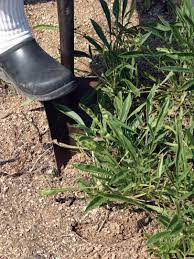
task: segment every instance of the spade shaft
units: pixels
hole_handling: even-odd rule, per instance
[[[59,23],[60,41],[60,46],[61,62],[64,66],[68,68],[74,73],[74,0],[57,0],[58,19]],[[60,143],[64,143],[69,144],[69,130],[67,124],[67,118],[59,112],[55,108],[52,101],[50,102],[45,102],[44,105],[46,113],[51,135],[52,140],[56,140]],[[65,149],[53,143],[53,149],[56,163],[57,171],[58,175],[60,175],[62,167],[66,165],[71,156],[71,153],[69,149]],[[54,102],[64,105],[71,106],[71,100],[73,100],[72,94],[67,96],[59,99]]]
[[[57,0],[58,18],[59,22],[60,38],[60,46],[61,62],[65,67],[69,68],[74,75],[74,0]],[[50,130],[51,138],[59,143],[70,144],[70,139],[69,134],[71,130],[69,119],[58,111],[57,111],[52,102],[45,102],[44,104],[49,126]],[[82,78],[77,78],[78,88],[72,93],[59,99],[54,101],[55,103],[65,105],[76,111],[79,115],[79,111],[83,120],[88,120],[79,109],[79,103],[82,97],[86,93],[93,91],[96,84],[96,77],[80,77]],[[72,153],[70,149],[60,147],[59,145],[53,144],[54,153],[57,169],[59,176],[61,172],[61,168],[65,166],[71,157]]]

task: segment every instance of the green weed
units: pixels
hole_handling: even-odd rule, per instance
[[[119,201],[138,206],[148,211],[155,211],[158,221],[161,225],[161,230],[155,234],[148,237],[148,247],[150,252],[159,258],[190,258],[194,256],[194,152],[194,96],[193,92],[194,86],[194,8],[191,0],[182,1],[181,7],[176,7],[170,2],[173,13],[176,18],[173,22],[166,21],[160,16],[160,22],[130,28],[130,22],[135,6],[135,0],[130,7],[127,1],[114,0],[112,12],[109,8],[106,1],[100,0],[104,14],[107,20],[108,31],[104,32],[100,25],[93,21],[91,21],[99,40],[85,36],[90,45],[87,56],[93,59],[96,53],[102,56],[105,65],[103,73],[99,77],[99,83],[97,89],[97,101],[95,105],[81,104],[82,109],[88,114],[92,121],[90,126],[85,125],[81,117],[66,107],[60,106],[60,110],[75,120],[82,132],[74,136],[78,146],[89,153],[94,163],[89,164],[79,163],[74,166],[90,175],[90,180],[79,180],[80,189],[86,193],[91,198],[86,211],[96,208],[105,203]],[[149,46],[148,42],[154,36],[161,40],[161,47]]]

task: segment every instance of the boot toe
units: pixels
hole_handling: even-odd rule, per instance
[[[54,59],[50,56],[32,39],[27,41],[11,50],[10,50],[2,56],[0,56],[0,64],[4,72],[7,77],[16,87],[22,94],[35,99],[42,101],[44,101],[56,99],[73,91],[76,87],[76,81],[74,76],[69,69],[64,67]]]

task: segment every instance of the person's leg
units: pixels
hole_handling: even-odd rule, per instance
[[[26,96],[42,101],[46,101],[56,99],[73,91],[76,87],[75,78],[71,71],[64,67],[46,53],[36,42],[32,37],[24,12],[24,0],[0,0],[0,79],[12,84],[14,84],[19,92]]]
[[[31,33],[24,11],[24,1],[22,0],[0,0],[0,54],[1,54],[10,48],[18,44],[26,39],[30,37],[32,37]]]

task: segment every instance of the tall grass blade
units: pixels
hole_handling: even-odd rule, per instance
[[[122,3],[122,23],[123,23],[126,12],[128,4],[128,0],[123,0]]]
[[[109,49],[110,49],[110,44],[109,44],[107,39],[100,25],[93,20],[91,18],[91,22],[93,26],[93,27],[96,32],[98,36],[102,41],[105,46]]]
[[[139,97],[140,95],[140,90],[130,81],[126,79],[122,79],[121,82],[124,82],[126,86],[127,86],[129,90],[131,90],[134,94],[135,95]]]
[[[95,49],[99,51],[100,52],[102,52],[103,48],[101,47],[99,43],[96,43],[98,42],[89,36],[85,35],[84,37],[89,43],[95,47]]]
[[[56,104],[55,106],[60,112],[73,119],[74,121],[83,126],[86,126],[84,122],[80,116],[71,109],[68,107],[64,105]]]
[[[194,73],[194,67],[189,68],[185,68],[176,66],[169,66],[167,67],[161,67],[160,69],[163,71],[169,71],[183,73]]]
[[[148,245],[149,246],[159,241],[160,239],[169,237],[170,235],[170,231],[162,231],[164,232],[159,232],[155,234],[150,237],[147,243]]]
[[[102,8],[106,17],[107,23],[108,23],[109,31],[110,35],[112,32],[112,24],[110,10],[109,10],[107,2],[104,0],[99,0]]]
[[[102,196],[96,196],[96,197],[92,199],[88,205],[85,210],[86,213],[94,209],[99,207],[103,204],[107,202],[107,198]]]
[[[129,93],[122,106],[120,106],[121,111],[120,118],[120,119],[123,123],[126,122],[126,121],[128,117],[129,113],[132,103],[132,101],[131,94]]]
[[[119,0],[114,0],[113,5],[113,13],[116,19],[116,23],[117,22],[119,21],[120,9],[120,4]]]
[[[99,174],[103,174],[109,176],[111,175],[111,173],[104,169],[93,165],[89,165],[81,163],[77,164],[74,164],[74,167],[80,170],[87,172],[97,174],[95,173]]]
[[[45,189],[40,192],[42,196],[48,196],[55,195],[60,193],[71,192],[72,190],[72,188],[53,188],[49,189]]]
[[[164,119],[165,119],[165,117],[168,112],[170,100],[171,99],[167,98],[162,106],[160,110],[156,124],[155,130],[155,134],[162,128]]]

